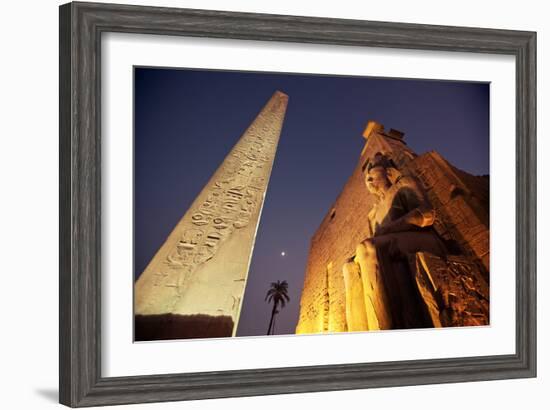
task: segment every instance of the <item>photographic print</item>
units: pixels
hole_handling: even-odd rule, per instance
[[[490,325],[489,175],[489,113],[490,87],[489,83],[306,74],[207,70],[176,68],[134,67],[134,341],[379,331]]]

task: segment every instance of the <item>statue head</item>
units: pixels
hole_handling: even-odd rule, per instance
[[[371,161],[369,161],[365,175],[365,183],[369,192],[377,196],[383,196],[386,191],[391,187],[392,183],[388,170],[396,168],[392,160],[387,158],[386,156],[378,152]]]
[[[377,196],[382,196],[387,190],[391,185],[390,181],[387,174],[386,169],[380,166],[376,166],[369,169],[365,176],[365,183],[367,188],[369,192]]]

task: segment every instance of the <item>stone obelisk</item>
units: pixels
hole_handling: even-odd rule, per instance
[[[154,256],[135,284],[135,340],[151,340],[234,336],[237,328],[256,233],[289,97],[280,91],[276,91],[230,152]]]

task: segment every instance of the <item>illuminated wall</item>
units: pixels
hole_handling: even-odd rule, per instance
[[[424,188],[437,214],[435,228],[452,250],[455,265],[443,272],[438,260],[422,254],[411,255],[410,262],[417,286],[434,326],[449,326],[488,323],[489,221],[489,178],[470,175],[451,166],[435,151],[418,156],[406,144],[403,133],[395,130],[386,131],[381,124],[370,120],[363,134],[366,142],[353,172],[312,238],[301,298],[299,319],[295,333],[318,333],[384,329],[391,328],[383,313],[390,314],[393,308],[385,297],[384,285],[373,279],[361,278],[362,255],[357,254],[360,245],[369,235],[368,224],[365,219],[375,200],[364,185],[364,173],[367,163],[378,152],[390,157],[403,175],[413,176]],[[465,282],[471,283],[481,296],[471,296]],[[459,301],[454,300],[452,295],[460,295]]]

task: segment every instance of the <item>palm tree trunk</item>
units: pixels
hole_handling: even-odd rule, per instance
[[[276,313],[277,304],[275,302],[272,310],[271,317],[269,324],[268,331],[267,330],[267,335],[270,335],[272,328],[274,317]]]

